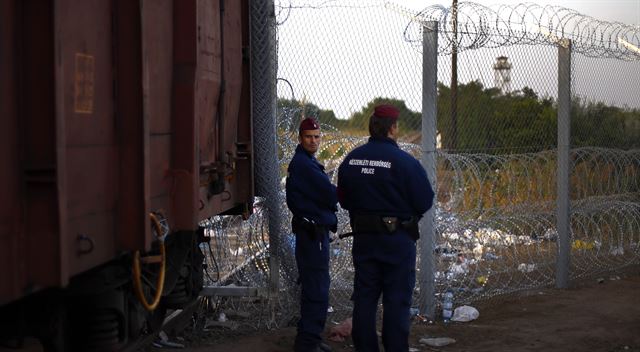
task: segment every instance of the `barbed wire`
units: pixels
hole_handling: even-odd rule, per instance
[[[472,49],[491,48],[518,45],[558,45],[560,39],[571,39],[574,51],[590,57],[611,58],[626,60],[640,60],[640,27],[617,22],[600,20],[572,9],[554,5],[540,5],[532,3],[522,3],[514,5],[496,5],[490,7],[472,2],[459,2],[457,10],[457,28],[453,29],[452,8],[442,5],[433,5],[416,12],[394,2],[372,1],[282,1],[276,4],[278,21],[278,25],[284,24],[293,10],[298,9],[361,8],[382,6],[390,10],[406,16],[409,21],[404,31],[405,40],[412,44],[420,52],[422,43],[422,27],[426,21],[438,21],[440,35],[439,54],[450,54],[454,48],[459,52]],[[457,38],[454,43],[454,32]]]
[[[557,248],[554,211],[556,162],[554,149],[541,152],[505,155],[475,154],[455,154],[439,151],[437,155],[438,189],[438,206],[436,214],[436,286],[438,295],[448,289],[455,289],[457,302],[471,302],[509,293],[554,284]],[[640,150],[621,150],[601,148],[578,148],[571,151],[573,188],[572,193],[571,240],[572,250],[572,278],[588,277],[640,263]],[[246,222],[239,217],[218,216],[205,223],[210,241],[205,251],[209,270],[209,285],[240,285],[265,287],[269,273],[268,264],[269,230],[262,200],[257,199],[253,214]],[[244,322],[255,329],[288,326],[297,316],[297,275],[295,259],[295,238],[288,226],[291,215],[285,203],[279,209],[283,227],[279,245],[281,249],[280,294],[270,298],[270,304],[279,307],[275,317],[264,301],[228,301],[222,309],[251,311],[252,321]],[[351,239],[335,241],[331,247],[331,320],[338,321],[350,314],[353,273],[351,258]],[[325,142],[319,152],[326,151],[324,162],[334,183],[337,167],[351,149],[366,142],[366,137],[352,136],[330,126],[322,125]],[[295,108],[279,110],[278,128],[281,169],[286,167],[297,144],[296,134],[288,132],[299,112]],[[338,213],[338,233],[350,232],[348,213],[341,208]],[[420,146],[403,141],[400,146],[411,154],[419,153]]]
[[[590,57],[611,58],[626,60],[640,60],[640,28],[618,22],[603,21],[568,8],[550,5],[543,6],[531,3],[523,3],[515,5],[500,5],[493,8],[471,2],[461,2],[458,6],[458,28],[452,28],[452,8],[439,5],[430,6],[414,14],[404,33],[405,39],[420,49],[422,42],[422,26],[425,21],[438,21],[440,33],[445,40],[439,42],[439,54],[450,54],[456,44],[457,51],[485,48],[492,48],[516,45],[557,45],[561,39],[571,39],[574,51]],[[387,3],[386,6],[393,9],[400,9],[393,3]],[[457,33],[457,40],[454,44],[453,33]]]
[[[438,292],[455,289],[456,301],[462,303],[553,284],[557,249],[556,245],[555,218],[553,213],[537,212],[532,208],[529,212],[520,212],[464,221],[451,213],[439,212],[437,224],[436,269],[435,275]],[[591,202],[576,203],[572,217],[572,278],[588,277],[640,263],[640,207],[637,203],[616,201]],[[225,269],[230,270],[225,282],[207,282],[213,285],[241,285],[263,287],[269,274],[267,252],[268,246],[264,214],[258,208],[250,220],[244,222],[238,217],[218,217],[212,220],[221,230],[207,233],[211,238],[210,244]],[[245,324],[252,329],[282,327],[294,322],[297,311],[297,291],[295,265],[293,252],[295,244],[293,234],[282,238],[283,258],[281,276],[282,287],[278,296],[272,297],[270,302],[278,307],[278,317],[272,317],[273,312],[266,308],[267,302],[259,299],[226,301],[223,310],[238,310],[250,313],[251,319]],[[331,320],[339,321],[349,314],[351,309],[349,297],[352,291],[353,271],[350,252],[351,239],[332,244],[331,259]],[[347,218],[346,212],[340,211],[339,216],[342,224]],[[243,243],[225,240],[243,238],[247,241]],[[250,236],[255,229],[262,233],[257,236]],[[206,261],[212,262],[209,254]]]

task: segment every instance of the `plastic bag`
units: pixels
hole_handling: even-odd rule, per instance
[[[456,342],[456,340],[452,338],[446,337],[437,337],[433,338],[420,338],[419,343],[428,345],[434,347],[440,347],[448,345]]]
[[[451,319],[453,321],[462,322],[466,322],[474,320],[479,317],[479,311],[475,308],[467,305],[455,308],[454,313]]]

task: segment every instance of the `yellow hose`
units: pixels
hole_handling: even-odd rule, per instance
[[[143,291],[141,280],[140,257],[140,251],[135,252],[133,260],[133,279],[134,289],[137,297],[145,309],[149,311],[152,311],[157,308],[161,298],[163,290],[165,277],[165,270],[166,257],[164,239],[162,235],[162,228],[158,219],[153,213],[150,213],[150,217],[153,225],[156,231],[156,235],[160,243],[160,255],[161,259],[160,264],[160,269],[156,284],[156,291],[152,302],[150,303],[147,301]]]

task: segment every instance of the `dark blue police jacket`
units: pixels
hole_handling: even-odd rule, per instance
[[[367,214],[385,216],[393,216],[403,219],[407,219],[412,216],[422,216],[433,204],[434,194],[424,169],[414,157],[399,148],[396,142],[389,138],[377,138],[371,137],[368,142],[350,152],[340,166],[338,176],[338,190],[340,205],[349,211],[351,216],[355,214]]]
[[[286,181],[286,200],[288,208],[290,209],[294,216],[305,217],[319,225],[325,225],[331,228],[336,226],[337,220],[335,213],[337,210],[337,197],[336,188],[330,181],[327,175],[324,171],[324,166],[318,162],[315,158],[303,149],[301,145],[298,145],[294,155],[288,167],[288,175]]]

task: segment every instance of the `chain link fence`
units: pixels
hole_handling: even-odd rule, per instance
[[[253,329],[292,325],[298,313],[294,238],[289,227],[291,215],[284,203],[284,176],[297,142],[297,126],[302,117],[315,117],[322,124],[323,140],[317,155],[335,184],[337,166],[349,151],[367,140],[366,122],[376,104],[387,101],[401,109],[399,145],[406,151],[421,159],[423,82],[422,33],[426,21],[438,21],[436,195],[434,266],[435,304],[444,290],[454,289],[458,305],[526,289],[554,285],[558,279],[558,256],[564,245],[570,256],[569,278],[574,281],[640,264],[640,49],[640,29],[622,24],[599,21],[565,8],[530,4],[490,8],[474,3],[461,3],[455,13],[448,7],[432,6],[416,13],[395,3],[376,1],[281,1],[275,3],[272,27],[253,28],[259,32],[252,41],[253,63],[277,47],[277,63],[254,70],[254,115],[268,124],[255,129],[256,183],[263,182],[252,216],[247,220],[231,217],[215,217],[205,224],[211,240],[206,248],[209,285],[269,287],[269,294],[241,299],[217,297],[216,309],[252,312],[242,323]],[[353,272],[350,239],[332,243],[330,320],[337,321],[350,315]],[[566,149],[569,187],[564,192],[570,201],[569,236],[563,244],[557,216],[560,162],[564,145],[558,144],[559,114],[563,92],[570,98],[570,149]],[[559,77],[559,46],[565,38],[571,40],[571,77]],[[347,212],[339,210],[339,233],[350,231]],[[268,37],[271,29],[277,30],[270,50]],[[275,83],[276,95],[263,96]],[[569,90],[559,92],[559,78]],[[265,16],[266,7],[261,7],[258,15]],[[457,79],[451,84],[454,66]]]

